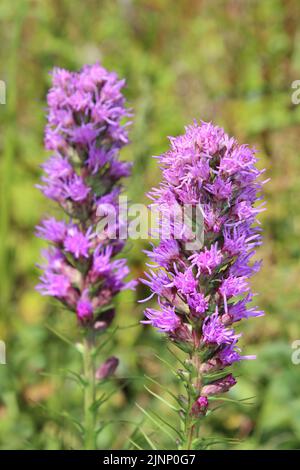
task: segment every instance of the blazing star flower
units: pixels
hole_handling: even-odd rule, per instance
[[[180,251],[179,246],[176,240],[171,239],[169,240],[162,240],[158,247],[152,246],[153,250],[151,251],[145,250],[145,252],[149,257],[156,265],[161,266],[167,268],[171,266],[175,262],[180,260]]]
[[[37,236],[50,242],[55,248],[44,253],[47,263],[41,267],[44,271],[40,278],[40,283],[37,287],[41,294],[55,297],[76,314],[81,325],[93,326],[105,305],[109,304],[118,292],[126,288],[134,288],[135,282],[128,283],[124,280],[129,271],[124,260],[114,258],[124,246],[124,240],[110,239],[104,229],[99,233],[99,223],[105,215],[98,210],[101,203],[118,209],[118,196],[122,188],[120,179],[130,174],[130,164],[118,160],[119,150],[128,143],[127,124],[120,123],[130,115],[125,106],[125,99],[121,92],[124,82],[119,80],[116,74],[106,70],[99,64],[84,67],[78,74],[61,69],[54,69],[52,76],[52,87],[48,94],[48,121],[45,134],[45,147],[53,153],[42,166],[44,172],[39,187],[45,196],[57,202],[69,220],[57,220],[53,217],[47,218],[37,227]]]
[[[145,316],[149,319],[142,322],[145,324],[151,324],[157,328],[160,332],[174,333],[178,327],[179,328],[181,323],[179,317],[176,315],[173,307],[162,306],[162,310],[148,309],[145,310]]]
[[[70,280],[65,275],[61,274],[56,274],[50,271],[45,271],[41,278],[42,283],[38,287],[39,292],[43,295],[47,295],[56,297],[60,299],[63,299],[67,297],[70,286],[71,288]]]
[[[242,356],[237,345],[240,335],[234,331],[233,325],[241,320],[264,314],[258,308],[248,306],[253,296],[247,279],[260,269],[260,262],[252,260],[256,249],[261,243],[261,231],[256,217],[263,209],[263,204],[257,205],[263,184],[260,180],[263,171],[256,169],[256,151],[245,145],[240,145],[220,128],[208,123],[203,122],[187,127],[184,135],[170,138],[170,149],[159,157],[163,177],[159,187],[151,191],[152,207],[161,214],[158,231],[160,242],[147,253],[152,263],[150,272],[143,281],[151,290],[150,298],[157,295],[161,310],[150,308],[145,309],[146,322],[163,333],[182,350],[189,353],[187,376],[194,366],[193,376],[198,378],[193,387],[187,382],[186,387],[192,394],[192,411],[186,411],[186,417],[204,415],[209,405],[207,397],[228,391],[236,382],[231,374],[225,373],[227,367],[243,359],[254,359],[254,356]],[[174,216],[184,214],[187,203],[195,210],[200,209],[203,217],[203,243],[188,246],[190,241],[200,240],[191,238],[191,228],[184,217],[175,221]],[[165,224],[168,214],[171,225],[168,238]],[[210,373],[217,370],[220,375],[224,368],[224,376],[216,379]],[[198,226],[195,214],[192,218],[192,226]],[[183,381],[185,375],[179,374]],[[175,235],[174,226],[178,229]]]
[[[36,235],[39,237],[55,243],[60,243],[64,240],[66,233],[66,224],[62,221],[58,221],[53,217],[43,220],[41,226],[37,226],[37,230]]]
[[[215,344],[219,345],[230,344],[235,340],[236,336],[234,333],[234,330],[227,329],[223,323],[221,318],[218,313],[218,309],[214,314],[206,317],[202,325],[203,341],[208,344]]]
[[[206,246],[202,252],[193,254],[190,258],[192,262],[192,266],[196,266],[198,268],[197,277],[199,277],[201,273],[206,273],[211,274],[212,270],[216,268],[220,264],[222,259],[222,255],[221,251],[217,249],[217,244],[213,244],[209,249]]]
[[[203,293],[199,292],[197,292],[190,295],[188,296],[187,300],[191,315],[196,314],[202,314],[207,310],[208,306],[208,301],[205,297]]]

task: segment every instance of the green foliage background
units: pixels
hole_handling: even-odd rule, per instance
[[[29,449],[79,448],[80,443],[69,423],[67,413],[80,419],[81,393],[73,382],[67,379],[65,369],[81,370],[77,352],[51,332],[54,328],[75,342],[78,336],[75,319],[35,292],[38,273],[35,266],[42,243],[34,237],[34,226],[50,206],[34,187],[40,175],[39,166],[46,156],[43,147],[43,128],[45,124],[45,96],[50,83],[49,71],[55,66],[75,69],[98,60],[127,79],[126,96],[135,113],[131,134],[132,143],[123,153],[124,158],[134,161],[133,176],[128,185],[129,196],[133,202],[146,202],[145,192],[158,182],[160,177],[156,162],[151,156],[166,151],[168,144],[166,136],[179,134],[194,118],[213,121],[244,142],[254,145],[260,150],[261,162],[271,180],[265,191],[268,209],[261,218],[265,234],[265,242],[258,255],[264,259],[263,268],[253,281],[258,303],[267,312],[264,318],[254,319],[243,325],[245,352],[258,355],[257,361],[247,361],[235,369],[240,379],[229,396],[237,401],[252,396],[251,405],[228,404],[205,420],[203,435],[219,438],[218,448],[227,448],[230,437],[238,438],[233,448],[262,449],[300,448],[300,367],[291,363],[292,342],[299,338],[300,228],[299,194],[300,186],[299,133],[300,107],[291,103],[292,81],[300,78],[300,4],[297,0],[15,0],[2,0],[0,6],[1,29],[0,78],[7,84],[7,104],[0,106],[1,137],[0,278],[1,303],[0,320],[0,338],[7,343],[7,365],[0,365],[0,448]],[[131,448],[130,438],[143,447],[149,447],[143,431],[158,448],[171,447],[168,435],[158,431],[155,424],[145,417],[136,404],[164,415],[171,424],[177,419],[164,405],[145,390],[148,374],[175,391],[176,385],[170,370],[156,355],[176,365],[161,336],[144,326],[118,330],[108,352],[119,355],[121,362],[114,384],[117,390],[102,410],[106,425],[98,440],[100,448]],[[146,294],[141,285],[135,294],[125,293],[119,297],[117,323],[121,327],[137,325],[142,316],[142,307],[135,302]],[[127,253],[134,277],[140,277],[144,269],[146,240],[128,244]],[[165,398],[165,393],[153,384],[151,389]]]

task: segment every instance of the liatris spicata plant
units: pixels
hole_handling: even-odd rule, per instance
[[[152,191],[149,196],[155,201],[151,206],[161,215],[158,232],[161,243],[146,253],[154,265],[143,281],[151,290],[151,297],[157,296],[159,308],[146,308],[145,313],[146,319],[143,323],[150,324],[166,335],[171,342],[187,354],[187,358],[181,364],[185,367],[178,371],[178,377],[185,387],[187,396],[180,395],[178,399],[181,421],[179,445],[181,449],[199,448],[201,441],[198,436],[201,419],[212,410],[213,401],[236,384],[236,380],[228,368],[242,359],[254,359],[255,356],[243,356],[237,344],[241,335],[235,331],[234,325],[244,319],[263,315],[262,311],[248,304],[254,296],[249,285],[249,278],[260,269],[260,261],[251,262],[257,248],[261,243],[261,231],[256,217],[264,208],[258,204],[263,183],[259,178],[263,172],[256,168],[256,151],[230,137],[221,128],[202,122],[188,127],[184,135],[170,139],[171,149],[159,157],[163,178],[159,188]],[[187,204],[193,208],[200,208],[203,216],[203,242],[198,246],[189,244],[194,243],[191,228],[200,223],[192,219],[190,228],[176,219],[175,214],[183,213]],[[165,236],[167,214],[171,225],[169,238]]]
[[[134,287],[134,282],[125,282],[129,271],[125,259],[115,259],[124,246],[124,241],[118,237],[120,228],[118,216],[113,227],[106,226],[105,219],[110,207],[118,214],[119,195],[122,189],[121,178],[130,175],[130,164],[118,160],[120,149],[128,143],[127,126],[122,121],[129,116],[121,90],[124,84],[114,72],[109,72],[100,65],[84,66],[78,74],[61,69],[54,69],[52,76],[52,87],[48,94],[48,121],[45,134],[45,147],[53,153],[42,166],[44,171],[40,188],[44,195],[57,203],[63,216],[59,221],[53,217],[45,218],[37,229],[37,236],[47,240],[51,246],[43,252],[46,263],[40,267],[43,271],[37,288],[41,294],[53,297],[77,317],[83,339],[81,348],[84,366],[84,430],[85,448],[95,448],[96,379],[103,380],[114,372],[118,364],[117,358],[111,357],[96,371],[95,361],[97,348],[96,337],[108,328],[114,316],[114,298],[122,289]]]

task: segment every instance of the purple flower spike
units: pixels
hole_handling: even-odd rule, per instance
[[[108,71],[98,64],[83,67],[80,72],[71,72],[61,69],[54,69],[52,76],[52,86],[48,94],[48,121],[45,133],[45,147],[53,153],[42,166],[44,172],[39,187],[45,196],[59,204],[68,221],[46,218],[37,228],[37,236],[50,242],[55,247],[44,254],[48,263],[41,267],[43,271],[37,289],[44,295],[55,297],[76,314],[80,324],[93,327],[103,308],[112,303],[114,295],[126,288],[133,288],[136,283],[124,281],[129,272],[125,259],[114,259],[124,246],[124,241],[110,239],[104,229],[99,232],[103,216],[98,210],[100,203],[110,204],[114,209],[118,209],[118,196],[122,189],[121,178],[130,174],[130,164],[119,161],[119,150],[128,143],[127,126],[122,121],[130,115],[125,106],[125,99],[121,91],[125,81],[120,81],[115,73]],[[116,226],[116,234],[120,232]]]
[[[186,411],[186,420],[191,414],[194,418],[205,414],[209,405],[206,396],[227,392],[235,383],[233,376],[225,373],[226,367],[245,359],[252,359],[256,357],[242,355],[237,345],[241,334],[237,334],[233,327],[235,323],[247,318],[264,315],[259,309],[248,305],[253,298],[248,279],[260,269],[260,261],[252,261],[257,247],[261,244],[261,230],[256,217],[264,208],[256,203],[261,200],[262,183],[260,179],[263,172],[256,168],[256,151],[228,136],[224,130],[209,123],[200,122],[186,128],[184,135],[170,138],[170,150],[158,157],[162,173],[162,181],[159,187],[151,191],[152,206],[160,215],[158,228],[159,244],[146,252],[152,262],[150,271],[143,282],[150,288],[150,298],[156,296],[160,305],[160,311],[149,307],[145,311],[146,321],[163,333],[189,356],[186,377],[194,367],[192,375],[198,379],[192,384],[185,382],[186,388],[192,395],[192,411]],[[200,244],[189,246],[191,228],[183,224],[175,216],[184,213],[187,204],[193,208],[191,227],[199,227],[199,221],[196,217],[197,209],[202,215],[203,233]],[[181,228],[177,232],[170,230],[166,236],[164,220],[171,220],[171,228]],[[218,372],[221,376],[224,368],[224,376],[217,380],[210,374]],[[185,380],[185,375],[180,373],[181,380]]]

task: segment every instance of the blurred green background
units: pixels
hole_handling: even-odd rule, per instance
[[[268,449],[300,448],[300,367],[291,363],[292,341],[299,339],[300,229],[300,107],[291,103],[292,81],[300,78],[300,5],[298,0],[84,0],[2,0],[0,6],[1,27],[0,78],[7,84],[7,105],[0,105],[1,130],[0,285],[1,296],[0,337],[7,344],[7,365],[0,365],[0,449],[46,449],[79,448],[80,443],[63,411],[80,419],[81,393],[73,382],[66,378],[65,368],[80,371],[80,359],[74,350],[52,333],[54,328],[75,342],[78,336],[75,319],[34,291],[38,273],[35,266],[42,243],[34,237],[34,226],[50,206],[34,186],[40,175],[40,165],[46,156],[43,146],[43,129],[45,125],[45,98],[50,82],[49,72],[54,65],[76,70],[84,64],[100,60],[127,80],[126,95],[135,115],[131,133],[132,144],[123,150],[123,157],[134,161],[133,175],[128,185],[129,196],[134,203],[146,201],[144,193],[158,183],[160,176],[156,161],[150,157],[168,149],[167,136],[182,133],[183,127],[194,119],[211,120],[242,141],[255,145],[260,151],[260,167],[265,166],[271,181],[265,188],[268,209],[261,218],[265,234],[264,244],[258,255],[264,259],[263,268],[253,281],[258,305],[266,310],[266,316],[243,324],[245,352],[259,357],[234,368],[240,379],[229,396],[238,400],[251,397],[251,405],[228,404],[205,420],[203,435],[220,438],[216,448],[228,448],[228,439],[234,437],[239,440],[233,448]],[[134,448],[131,438],[142,447],[150,448],[142,433],[135,431],[136,424],[142,423],[141,428],[159,448],[171,446],[168,436],[157,430],[155,424],[145,418],[136,403],[148,410],[155,410],[175,424],[177,418],[143,388],[148,385],[147,374],[176,391],[176,386],[169,368],[157,359],[156,355],[176,365],[161,336],[145,327],[135,326],[118,332],[106,352],[120,356],[121,362],[114,384],[116,392],[103,408],[107,424],[99,438],[99,448]],[[142,316],[142,306],[135,302],[146,294],[141,285],[135,294],[125,292],[119,297],[116,323],[122,327],[138,324]],[[146,241],[129,242],[126,252],[134,277],[141,277],[146,259],[141,251],[148,245]],[[164,395],[155,385],[150,385],[154,392]]]

